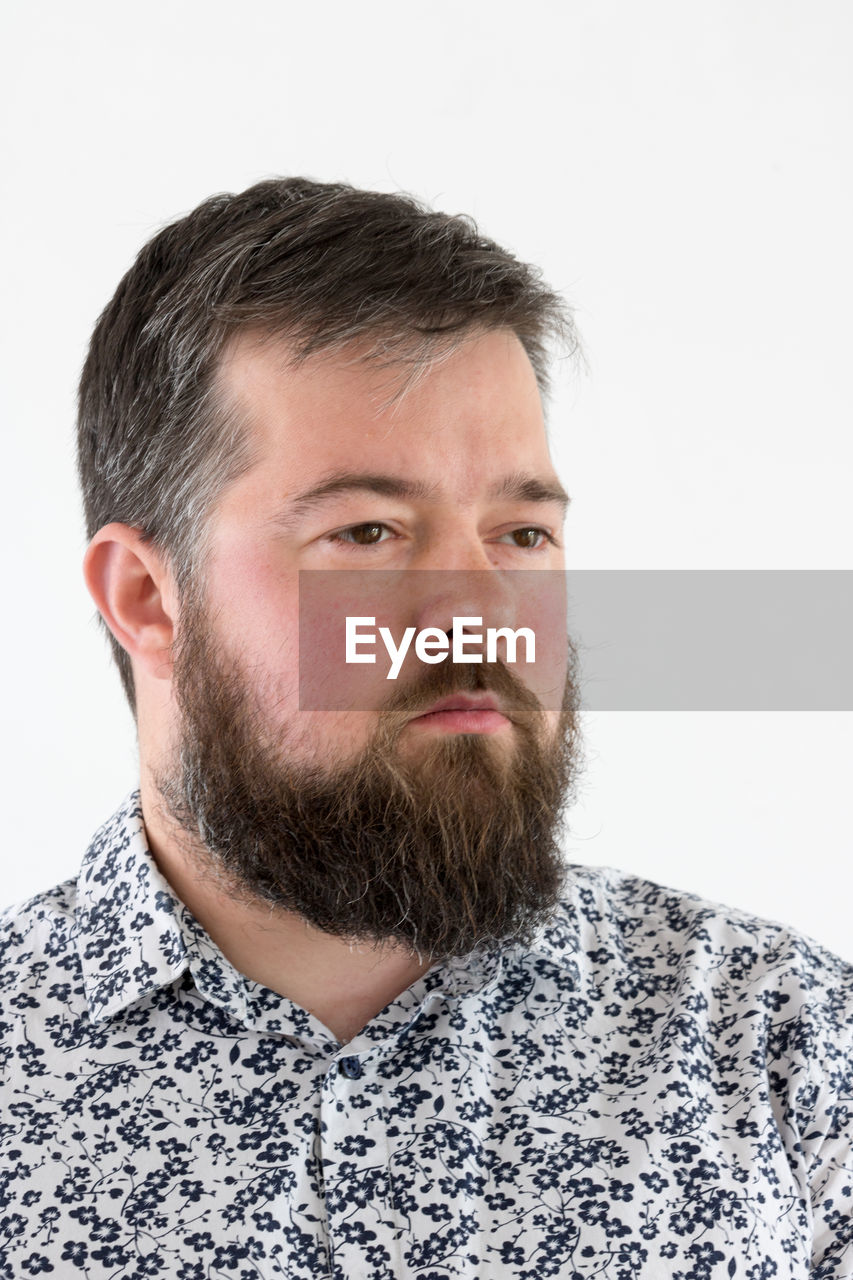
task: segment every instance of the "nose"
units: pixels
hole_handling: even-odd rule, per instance
[[[455,513],[439,523],[440,532],[432,537],[406,576],[409,599],[409,616],[419,630],[430,627],[443,631],[452,639],[454,630],[470,635],[481,633],[485,627],[515,627],[519,625],[518,583],[513,583],[513,571],[496,567],[490,558],[489,551],[469,514],[463,510]]]
[[[418,629],[437,628],[452,638],[454,629],[470,635],[482,633],[485,627],[513,627],[518,625],[518,604],[510,573],[489,566],[488,568],[411,570],[408,585],[413,597],[410,615]]]

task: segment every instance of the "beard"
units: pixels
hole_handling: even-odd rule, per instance
[[[256,685],[212,633],[201,602],[186,601],[172,679],[180,714],[180,739],[170,767],[154,778],[167,813],[190,853],[233,899],[294,912],[318,930],[353,943],[391,944],[434,959],[468,955],[479,948],[507,940],[529,942],[554,913],[564,880],[560,843],[563,811],[573,797],[580,759],[575,651],[571,643],[562,706],[556,726],[547,720],[540,702],[503,663],[431,666],[384,704],[368,742],[355,759],[307,760],[295,747],[294,725],[276,725],[262,706]],[[493,691],[513,725],[497,734],[425,734],[415,741],[400,738],[409,720],[449,693]]]

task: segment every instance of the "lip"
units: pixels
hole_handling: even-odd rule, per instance
[[[494,711],[503,714],[502,708],[498,699],[491,695],[485,694],[480,696],[461,693],[448,696],[438,701],[422,712],[416,718],[441,712],[456,711]]]
[[[498,699],[488,694],[479,695],[457,694],[439,700],[426,710],[408,722],[416,732],[490,735],[505,730],[511,721],[502,710]]]

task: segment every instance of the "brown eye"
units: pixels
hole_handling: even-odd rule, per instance
[[[545,535],[542,530],[535,528],[523,528],[512,531],[512,534],[517,546],[524,548],[531,549],[537,546],[539,542]]]
[[[356,526],[345,532],[349,534],[350,540],[360,545],[369,545],[380,541],[385,526],[381,524],[365,524]]]

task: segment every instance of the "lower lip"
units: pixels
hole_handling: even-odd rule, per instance
[[[467,733],[494,733],[510,723],[508,719],[498,711],[490,709],[476,710],[455,709],[428,713],[409,721],[411,725],[427,729],[435,729],[448,732]]]

